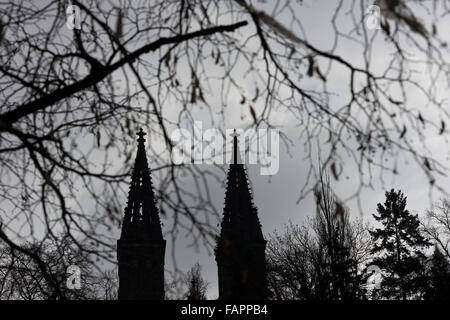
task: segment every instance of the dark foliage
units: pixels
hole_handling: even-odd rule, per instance
[[[450,263],[448,259],[440,251],[438,247],[436,247],[433,254],[431,258],[431,264],[429,272],[429,283],[426,290],[425,295],[425,299],[430,300],[450,300]]]
[[[365,282],[364,265],[370,253],[369,245],[368,228],[361,220],[350,222],[348,210],[344,208],[333,194],[327,178],[321,178],[321,184],[316,189],[317,214],[314,219],[310,220],[308,225],[300,226],[291,224],[287,226],[284,234],[280,235],[276,233],[272,236],[268,246],[269,282],[269,288],[274,299],[326,300],[350,300],[363,299],[365,295]]]
[[[188,272],[186,281],[189,285],[188,292],[186,296],[187,300],[206,300],[206,297],[208,284],[203,278],[201,274],[201,267],[199,263],[197,263]]]
[[[378,266],[383,270],[383,278],[380,289],[375,293],[385,298],[394,299],[407,299],[421,297],[426,287],[425,265],[424,262],[426,260],[423,250],[431,244],[421,233],[419,229],[420,222],[417,216],[410,213],[406,208],[407,199],[400,190],[396,192],[393,190],[386,192],[386,199],[384,205],[379,203],[377,209],[377,214],[372,215],[376,220],[382,224],[382,228],[378,228],[370,233],[375,243],[371,253],[376,254],[373,263]]]

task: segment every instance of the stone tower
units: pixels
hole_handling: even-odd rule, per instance
[[[233,135],[233,162],[229,167],[223,217],[221,224],[221,232],[218,240],[215,254],[218,267],[219,293],[219,300],[234,299],[246,300],[267,298],[267,287],[265,254],[266,242],[263,236],[256,208],[253,203],[244,165],[238,161],[239,156],[237,135],[235,131]]]
[[[163,238],[158,210],[156,206],[151,177],[145,152],[144,137],[145,133],[141,129],[138,135],[138,148],[129,191],[127,204],[125,211],[120,238],[117,242],[117,255],[119,266],[119,289],[118,296],[119,300],[144,299],[160,300],[164,299],[164,263],[166,242]]]

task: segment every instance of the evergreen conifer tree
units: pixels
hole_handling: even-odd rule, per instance
[[[425,275],[424,268],[425,256],[422,251],[431,244],[428,241],[420,232],[419,227],[420,223],[417,216],[410,213],[406,208],[407,199],[400,190],[396,192],[393,188],[392,190],[385,193],[386,197],[384,204],[379,203],[377,207],[377,214],[373,215],[376,220],[382,224],[383,228],[378,228],[371,232],[374,242],[374,246],[371,252],[377,255],[374,259],[374,264],[378,265],[383,271],[383,278],[379,292],[382,297],[400,299],[416,298],[420,297],[424,290]]]
[[[431,266],[429,272],[429,283],[428,287],[426,291],[425,298],[429,300],[450,300],[450,263],[447,257],[443,255],[441,251],[436,247],[434,251],[433,255],[431,259]]]

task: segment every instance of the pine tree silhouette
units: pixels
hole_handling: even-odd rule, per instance
[[[448,260],[436,246],[434,252],[431,258],[431,266],[429,272],[429,282],[427,290],[426,289],[425,299],[430,300],[450,300],[450,263]]]
[[[380,202],[377,207],[378,214],[374,214],[373,217],[384,226],[371,232],[375,244],[372,253],[377,255],[374,259],[374,264],[378,265],[383,271],[383,278],[379,292],[382,297],[405,300],[409,298],[416,298],[423,288],[424,280],[424,266],[425,256],[421,250],[431,245],[427,239],[422,236],[419,229],[420,222],[417,216],[410,213],[406,208],[407,199],[400,190],[396,192],[392,189],[391,191],[385,193],[386,199],[383,206]]]

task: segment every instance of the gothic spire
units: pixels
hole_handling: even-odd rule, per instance
[[[238,145],[238,135],[235,129],[232,135],[233,139],[233,159],[228,171],[227,184],[225,199],[225,205],[221,229],[221,236],[225,235],[229,238],[239,241],[264,241],[260,223],[257,214],[257,210],[253,203],[252,196],[249,185],[244,165],[241,160]]]
[[[157,210],[150,172],[145,151],[144,137],[146,134],[142,129],[137,133],[138,148],[134,167],[132,173],[132,179],[129,190],[127,206],[126,205],[122,229],[121,240],[130,240],[160,242],[163,241],[158,209]]]

